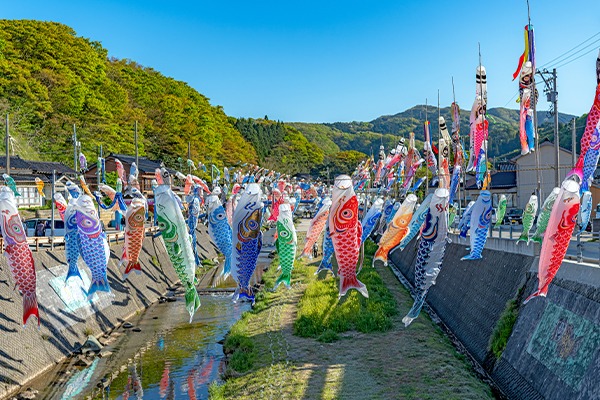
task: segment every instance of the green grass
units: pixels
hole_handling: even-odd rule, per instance
[[[332,343],[339,340],[340,338],[336,332],[330,329],[328,329],[319,336],[317,340],[320,342],[325,343]]]
[[[209,399],[214,400],[222,400],[226,399],[225,390],[225,385],[220,385],[217,381],[213,381],[209,386],[208,389],[209,395]]]
[[[231,328],[223,347],[226,354],[231,354],[229,360],[228,369],[231,369],[239,373],[245,373],[253,368],[253,361],[255,357],[254,350],[254,342],[244,333],[247,327],[248,317],[248,311],[242,315],[242,317]]]
[[[245,312],[240,319],[232,326],[228,335],[224,343],[224,353],[230,354],[228,366],[225,375],[243,374],[253,369],[257,355],[255,351],[255,345],[252,339],[247,335],[248,327],[248,321],[252,315],[257,315],[266,310],[271,306],[272,300],[276,294],[269,291],[268,289],[272,289],[281,271],[277,271],[277,267],[279,263],[279,256],[277,255],[272,261],[269,269],[265,273],[262,278],[266,290],[262,290],[256,293],[255,304],[252,310]],[[292,274],[292,279],[304,278],[307,276],[308,270],[306,266],[297,262]]]
[[[519,295],[521,294],[522,288],[520,288],[517,297],[514,299],[509,301],[505,309],[501,315],[497,323],[493,333],[490,339],[489,350],[498,358],[501,356],[507,344],[507,342],[512,332],[517,317],[519,305]]]
[[[398,313],[395,300],[376,271],[370,267],[376,247],[372,242],[366,242],[364,266],[357,278],[368,287],[369,298],[365,298],[356,290],[349,291],[342,299],[338,301],[339,289],[339,279],[311,280],[299,304],[298,318],[294,323],[294,334],[303,337],[319,337],[329,330],[335,333],[341,333],[354,329],[363,333],[387,331],[393,327],[392,317]]]
[[[200,263],[204,266],[202,267],[212,267],[214,266],[214,262],[210,259],[204,259],[200,261],[202,262]]]

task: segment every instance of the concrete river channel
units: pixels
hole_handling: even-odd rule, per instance
[[[34,381],[28,386],[39,392],[35,399],[79,399],[91,397],[95,399],[125,399],[129,398],[160,399],[188,398],[193,399],[208,399],[208,385],[223,372],[224,356],[221,343],[231,326],[250,306],[248,302],[233,304],[229,295],[201,295],[201,305],[190,324],[183,297],[176,297],[176,301],[154,304],[129,321],[133,326],[126,329],[127,323],[99,339],[106,346],[95,356],[75,355]]]

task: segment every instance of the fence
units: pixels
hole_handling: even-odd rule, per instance
[[[579,263],[589,263],[596,264],[600,263],[600,232],[590,232],[584,231],[576,236],[577,243],[576,248],[576,254],[569,254],[569,248],[564,258],[569,260],[573,260]],[[501,225],[497,228],[495,228],[490,224],[489,237],[493,237],[517,240],[523,231],[522,225],[515,227],[512,224],[508,227]],[[598,250],[598,256],[593,258],[590,250],[593,246],[594,251]],[[528,235],[531,237],[535,228],[535,225]],[[589,247],[585,245],[596,242]],[[584,255],[584,248],[586,251],[587,255]],[[589,225],[592,225],[591,220]]]
[[[40,251],[40,246],[45,247],[50,246],[46,249],[52,249],[56,246],[65,244],[65,237],[54,236],[56,237],[36,237],[28,238],[27,240],[31,250],[36,251]],[[118,244],[125,240],[125,232],[121,231],[122,232],[111,233],[107,233],[107,240],[109,244],[113,243]],[[153,234],[159,231],[158,227],[154,226],[153,227],[145,228],[145,233],[146,237],[149,233]],[[0,248],[1,252],[4,252],[4,238],[0,236]]]

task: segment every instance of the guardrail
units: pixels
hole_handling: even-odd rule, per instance
[[[61,236],[56,236],[54,237],[32,237],[27,239],[28,243],[30,247],[33,251],[39,251],[41,246],[50,246],[50,250],[51,249],[58,245],[65,245],[65,238]],[[114,233],[107,233],[107,240],[109,244],[113,243],[118,244],[125,241],[125,232],[121,231]],[[153,227],[145,228],[145,236],[149,233],[153,234],[159,231],[158,227],[154,226]],[[4,253],[4,238],[0,237],[0,250]]]
[[[591,232],[585,231],[577,235],[572,237],[571,240],[577,240],[576,250],[576,254],[565,254],[564,259],[574,261],[578,263],[600,264],[600,232]],[[491,224],[488,233],[488,237],[500,239],[516,241],[523,232],[522,225],[500,225],[497,229]],[[593,249],[595,247],[599,254],[598,258],[590,257],[586,257],[583,252],[585,248],[589,256],[589,251]],[[456,221],[450,230],[453,233],[459,234]],[[531,229],[528,236],[531,237],[536,230]]]

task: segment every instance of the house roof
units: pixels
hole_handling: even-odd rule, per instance
[[[77,172],[61,162],[32,161],[26,161],[31,165],[31,169],[35,172],[45,174],[51,174],[54,169],[57,174],[74,174]]]
[[[10,156],[10,165],[11,169],[14,169],[27,170],[31,169],[31,164],[30,166],[29,161],[24,160],[17,155],[18,156]],[[6,167],[6,157],[0,157],[0,169],[5,169]]]
[[[491,181],[488,187],[490,189],[507,189],[512,188],[517,186],[516,179],[516,171],[496,171],[491,173]],[[466,183],[466,190],[477,190],[476,180],[476,176],[471,176]]]
[[[10,176],[15,180],[16,183],[22,182],[20,183],[33,183],[35,182],[35,178],[39,178],[45,183],[50,183],[50,180],[46,177],[47,176],[42,174],[38,175],[28,174],[15,174]]]

